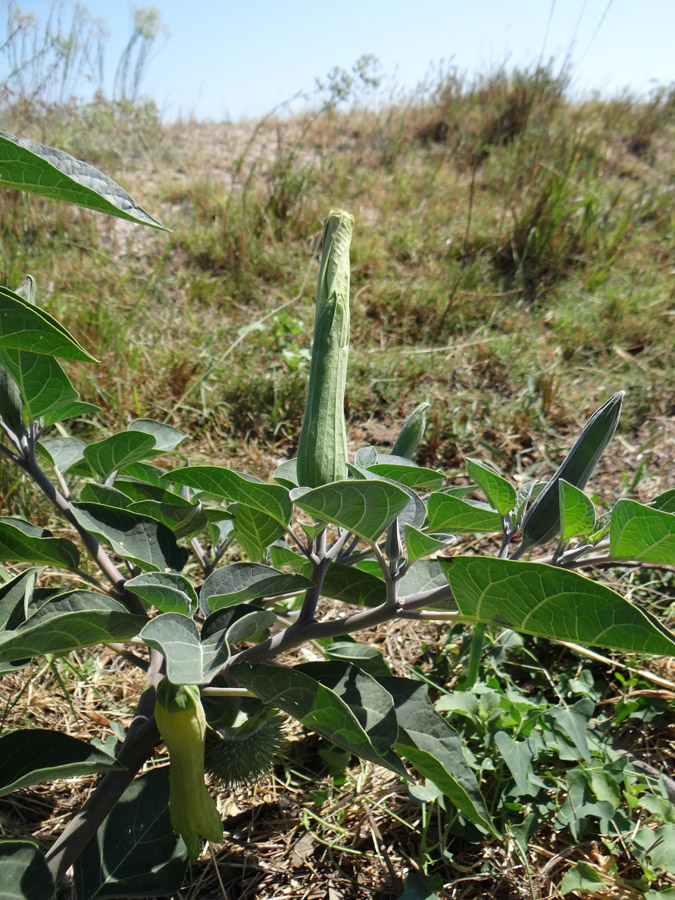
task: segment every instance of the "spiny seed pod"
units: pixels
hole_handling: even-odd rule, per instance
[[[341,210],[332,210],[324,222],[322,259],[318,278],[315,321],[307,398],[299,441],[297,463],[298,482],[302,486],[317,487],[347,478],[347,441],[344,411],[344,399],[347,371],[350,331],[349,300],[349,252],[354,220],[350,214]]]
[[[171,826],[183,838],[192,861],[198,857],[201,849],[200,835],[215,843],[222,843],[223,835],[222,823],[215,802],[208,792],[204,780],[204,765],[206,722],[198,687],[194,685],[174,685],[165,678],[158,686],[155,713],[157,727],[170,755],[170,785],[169,806]]]
[[[417,405],[405,420],[392,450],[392,455],[406,458],[412,460],[420,442],[424,434],[426,423],[426,412],[430,405],[427,401]]]
[[[555,537],[560,528],[560,511],[558,482],[562,479],[580,489],[584,488],[616,429],[620,416],[624,392],[618,392],[593,414],[584,427],[569,453],[552,478],[531,506],[524,519],[522,529],[522,542],[513,558],[518,557],[534,546],[545,543]]]
[[[254,781],[270,769],[283,742],[283,719],[279,714],[268,712],[260,716],[254,716],[238,726],[222,727],[216,730],[209,728],[206,737],[205,769],[215,784],[221,787],[228,787],[236,784]]]

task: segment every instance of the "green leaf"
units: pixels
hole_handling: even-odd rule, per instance
[[[382,652],[375,647],[349,640],[344,640],[331,643],[325,650],[329,659],[333,659],[356,666],[371,676],[375,677],[390,676],[391,672],[384,659]]]
[[[45,427],[58,423],[68,418],[79,417],[96,413],[101,411],[101,408],[91,403],[78,400],[75,400],[53,410],[43,416],[43,422]]]
[[[170,230],[153,218],[133,201],[129,194],[111,179],[90,165],[62,151],[4,132],[0,132],[0,184],[10,187],[35,193],[48,198],[82,206],[93,210],[166,231]]]
[[[27,608],[33,593],[36,580],[41,570],[36,568],[30,568],[0,586],[0,631],[7,629],[12,631],[25,621]]]
[[[83,459],[83,452],[86,446],[84,442],[76,438],[70,437],[60,437],[41,441],[38,445],[38,449],[44,449],[47,453],[52,465],[58,468],[61,473],[65,473],[70,468]]]
[[[0,840],[0,870],[2,874],[2,892],[3,900],[53,900],[57,891],[44,857],[37,845],[29,841],[19,840]]]
[[[675,513],[675,489],[671,489],[659,495],[651,501],[648,505],[656,509],[666,512]]]
[[[73,591],[56,596],[45,603],[17,629],[0,633],[0,663],[17,661],[45,653],[63,655],[73,650],[103,642],[127,640],[136,635],[145,621],[144,617],[130,614],[121,604],[106,595],[85,591]]]
[[[50,356],[90,362],[98,362],[95,358],[86,352],[61,324],[41,308],[33,305],[6,287],[0,285],[0,347]]]
[[[97,442],[88,445],[83,452],[84,457],[95,472],[103,478],[107,478],[112,472],[120,469],[129,464],[147,458],[156,445],[153,435],[144,433],[140,431],[127,431],[116,434]]]
[[[430,405],[428,402],[424,401],[414,408],[404,421],[398,436],[392,450],[392,455],[398,455],[412,460],[420,442],[424,435],[426,420],[426,411]]]
[[[270,626],[277,619],[274,613],[243,604],[235,608],[218,611],[208,618],[202,628],[201,634],[192,620],[183,615],[172,613],[166,613],[152,619],[141,632],[140,637],[149,646],[161,651],[166,659],[168,680],[176,684],[206,684],[211,681],[227,661],[230,655],[230,645]]]
[[[392,697],[382,685],[366,671],[343,660],[335,659],[329,661],[307,663],[295,666],[293,671],[300,672],[313,678],[335,693],[345,702],[369,737],[371,743],[382,756],[387,755],[398,737],[399,730]]]
[[[594,531],[595,523],[595,510],[592,502],[580,489],[561,478],[558,483],[559,487],[560,518],[561,526],[561,541],[567,541],[574,537],[587,537]]]
[[[184,878],[187,862],[187,853],[183,841],[174,832],[170,822],[169,809],[169,766],[147,772],[138,777],[131,783],[74,863],[74,882],[78,900],[104,900],[108,898],[163,897],[178,895]]]
[[[155,450],[158,452],[171,452],[184,442],[190,438],[190,436],[169,425],[164,424],[148,418],[140,418],[129,423],[127,430],[151,435],[155,440]]]
[[[491,507],[499,512],[500,516],[505,516],[516,506],[516,492],[514,488],[508,481],[484,464],[477,460],[466,458],[467,471],[469,475],[483,491]]]
[[[277,519],[254,508],[237,503],[233,503],[227,508],[233,519],[235,537],[252,560],[260,561],[264,558],[266,549],[272,542],[280,538],[285,532],[285,527],[279,523]]]
[[[470,820],[494,835],[497,834],[489,816],[475,778],[464,757],[461,740],[457,734],[433,708],[427,696],[427,686],[421,682],[403,678],[389,677],[377,680],[393,696],[397,720],[402,730],[395,749],[408,759],[422,775],[433,781]]]
[[[199,630],[191,619],[178,613],[165,613],[152,619],[143,629],[140,634],[141,639],[150,647],[158,650],[165,656],[168,680],[176,684],[206,684],[218,673],[229,657],[230,651],[223,632],[216,639],[202,643]]]
[[[322,596],[358,606],[372,607],[382,604],[386,598],[386,588],[382,578],[362,569],[333,562],[327,569],[321,591]],[[312,571],[308,565],[307,571]]]
[[[427,502],[428,519],[424,529],[431,532],[466,533],[491,532],[500,532],[502,528],[502,518],[497,512],[489,508],[484,504],[470,503],[450,494],[443,492],[433,492]]]
[[[70,569],[77,569],[79,565],[79,552],[75,544],[68,539],[52,537],[49,531],[38,528],[20,519],[11,517],[1,517],[0,522],[0,561],[13,561],[55,566]]]
[[[375,745],[348,703],[332,690],[298,668],[262,663],[251,666],[246,663],[239,663],[230,670],[238,683],[250,690],[268,705],[276,707],[297,719],[308,728],[320,734],[339,746],[363,758],[392,769],[400,774],[401,768],[391,757],[388,746]],[[368,697],[360,698],[359,688],[364,684],[360,681],[354,689],[354,702],[363,711],[369,706]],[[386,706],[391,709],[391,697]],[[387,752],[386,760],[381,751]]]
[[[400,581],[398,587],[398,596],[402,598],[409,595],[431,590],[445,585],[447,581],[444,570],[438,560],[427,559],[421,559],[413,563]]]
[[[548,785],[536,775],[532,764],[539,756],[539,748],[533,739],[515,740],[504,731],[498,731],[494,736],[495,743],[505,763],[514,779],[518,796],[527,797],[536,797],[540,790]]]
[[[171,471],[163,477],[162,482],[187,485],[201,491],[239,503],[265,513],[284,526],[289,522],[292,511],[292,506],[287,489],[277,484],[268,484],[248,475],[224,468],[211,466],[192,466]]]
[[[437,884],[438,878],[435,876],[430,878],[421,876],[411,872],[406,878],[403,894],[400,895],[399,900],[440,900],[436,891],[442,889],[442,882]]]
[[[275,469],[272,478],[284,487],[290,489],[294,488],[298,486],[297,468],[297,456],[282,463]]]
[[[404,534],[408,561],[410,564],[421,558],[444,549],[451,543],[457,541],[453,536],[446,536],[446,539],[442,540],[430,535],[425,534],[411,525],[405,523],[404,530]]]
[[[611,514],[610,539],[610,554],[612,558],[637,560],[675,566],[675,514],[641,504],[633,500],[623,499],[617,502]]]
[[[190,616],[197,606],[198,599],[194,588],[187,578],[177,573],[165,573],[155,572],[140,575],[126,581],[125,588],[129,590],[141,598],[146,605],[155,607],[162,612],[172,612]]]
[[[626,651],[662,655],[675,655],[675,641],[667,629],[651,616],[605,586],[594,582],[575,572],[543,564],[492,558],[463,556],[441,561],[460,613],[466,620],[504,626],[514,630],[554,639],[570,641]]]
[[[132,503],[129,507],[130,511],[153,518],[170,528],[178,539],[191,536],[204,530],[208,524],[208,517],[200,502],[193,504],[186,502],[176,504],[147,499]]]
[[[560,890],[563,895],[573,892],[580,891],[589,891],[597,893],[600,886],[607,887],[608,883],[596,869],[584,861],[579,861],[565,875],[560,884]]]
[[[0,359],[16,383],[30,418],[35,419],[45,414],[77,399],[78,395],[58,361],[52,357],[31,352],[6,348],[0,348]]]
[[[367,467],[368,471],[411,488],[419,490],[437,490],[442,487],[445,477],[442,472],[413,465],[405,465],[379,462]]]
[[[401,488],[387,482],[377,480],[355,481],[357,480],[336,482],[304,492],[297,499],[293,493],[296,505],[317,519],[342,527],[371,543],[376,540],[407,505],[410,499],[408,493]]]
[[[219,568],[206,578],[200,592],[200,603],[202,610],[206,613],[252,600],[304,591],[313,586],[313,582],[301,575],[284,573],[265,565],[241,562]]]
[[[81,502],[94,503],[124,510],[130,508],[133,503],[127,495],[121,491],[115,488],[93,482],[88,482],[83,487],[80,494],[80,498]]]
[[[31,728],[11,732],[0,737],[0,797],[18,789],[54,779],[98,773],[122,768],[113,757],[86,742],[59,731]]]
[[[93,503],[72,503],[71,508],[80,525],[110,545],[118,555],[135,563],[156,570],[182,570],[189,556],[188,550],[177,545],[175,537],[169,528],[153,519],[128,511]]]

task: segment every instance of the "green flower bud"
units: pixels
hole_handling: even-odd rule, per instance
[[[198,687],[194,685],[173,685],[165,678],[158,686],[155,713],[157,726],[170,755],[170,785],[169,806],[171,826],[185,841],[190,858],[194,860],[199,856],[202,836],[215,844],[223,841],[222,823],[215,802],[208,792],[204,780],[204,766],[206,722]]]
[[[316,311],[308,391],[298,448],[297,469],[299,485],[313,488],[336,481],[344,480],[347,476],[347,441],[344,411],[344,399],[347,371],[350,332],[349,311],[349,250],[354,220],[350,213],[334,209],[324,221],[323,250],[317,288]]]
[[[398,456],[412,460],[419,444],[424,434],[426,423],[426,412],[430,405],[426,401],[419,404],[407,417],[402,426],[399,434],[391,452],[393,456]]]
[[[559,483],[561,478],[582,491],[615,432],[620,416],[624,394],[623,390],[615,394],[601,407],[595,411],[584,427],[572,448],[552,478],[530,507],[524,519],[522,527],[522,541],[512,558],[517,558],[532,547],[545,543],[555,537],[560,529],[560,516]]]

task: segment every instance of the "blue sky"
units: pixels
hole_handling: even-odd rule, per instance
[[[260,116],[301,90],[311,90],[315,80],[336,66],[349,70],[362,54],[374,54],[387,81],[411,90],[442,62],[451,63],[470,77],[506,65],[530,65],[554,55],[559,66],[567,56],[572,60],[573,88],[579,95],[594,90],[615,94],[625,87],[635,92],[647,92],[654,83],[675,83],[675,0],[407,0],[199,0],[138,0],[89,0],[86,4],[93,16],[105,19],[110,36],[106,52],[109,85],[118,58],[130,33],[132,6],[156,6],[169,35],[158,41],[142,84],[142,92],[153,97],[165,118],[232,119]],[[17,0],[19,7],[44,21],[53,0]]]

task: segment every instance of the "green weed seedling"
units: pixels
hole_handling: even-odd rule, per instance
[[[585,736],[591,699],[555,711],[515,698],[480,673],[490,629],[634,653],[674,656],[675,638],[659,620],[584,573],[613,562],[625,567],[675,564],[675,506],[672,490],[646,505],[622,498],[600,517],[583,489],[617,425],[623,397],[619,391],[594,413],[549,485],[530,483],[518,488],[479,459],[467,460],[470,487],[449,485],[444,473],[412,462],[425,425],[426,403],[409,415],[391,453],[367,446],[348,457],[343,404],[349,345],[349,251],[353,221],[349,214],[334,209],[325,222],[307,400],[297,457],[281,464],[270,482],[226,467],[199,464],[167,469],[156,460],[183,449],[188,436],[165,424],[141,417],[114,434],[88,443],[66,434],[63,422],[92,410],[80,400],[59,360],[95,361],[62,324],[42,309],[31,278],[17,290],[0,287],[0,450],[5,464],[29,479],[51,504],[58,533],[16,516],[0,517],[0,560],[12,565],[0,591],[0,669],[16,674],[36,657],[59,658],[79,649],[107,645],[147,672],[134,717],[115,758],[102,745],[31,727],[0,736],[0,794],[52,779],[99,772],[103,776],[55,843],[46,848],[5,822],[0,843],[0,882],[8,897],[52,898],[71,866],[77,898],[168,895],[180,890],[188,860],[200,855],[202,838],[218,844],[223,826],[204,779],[206,766],[219,785],[254,778],[269,764],[280,738],[280,715],[292,717],[339,749],[411,780],[414,772],[427,781],[420,802],[443,804],[457,826],[488,838],[501,832],[497,805],[482,794],[473,750],[489,737],[516,786],[504,800],[521,812],[542,786],[533,762],[553,748],[580,762],[570,777],[570,798],[555,811],[557,826],[571,823],[594,773]],[[0,182],[160,229],[164,228],[106,176],[62,152],[4,134],[0,139]],[[397,677],[379,651],[351,636],[391,622],[445,622],[449,631],[470,627],[463,690],[444,694],[435,709],[422,679]],[[467,555],[453,550],[458,535],[492,535],[497,555]],[[464,744],[439,711],[459,711],[474,724],[473,744]],[[323,661],[291,664],[288,653],[310,641],[324,652]],[[143,769],[161,738],[170,754],[170,767]],[[607,780],[605,794],[630,781],[620,765]],[[609,800],[581,810],[590,816],[616,812]],[[507,719],[523,723],[514,739],[502,727]],[[645,866],[658,867],[644,833]],[[221,563],[227,550],[237,546],[239,562]]]

